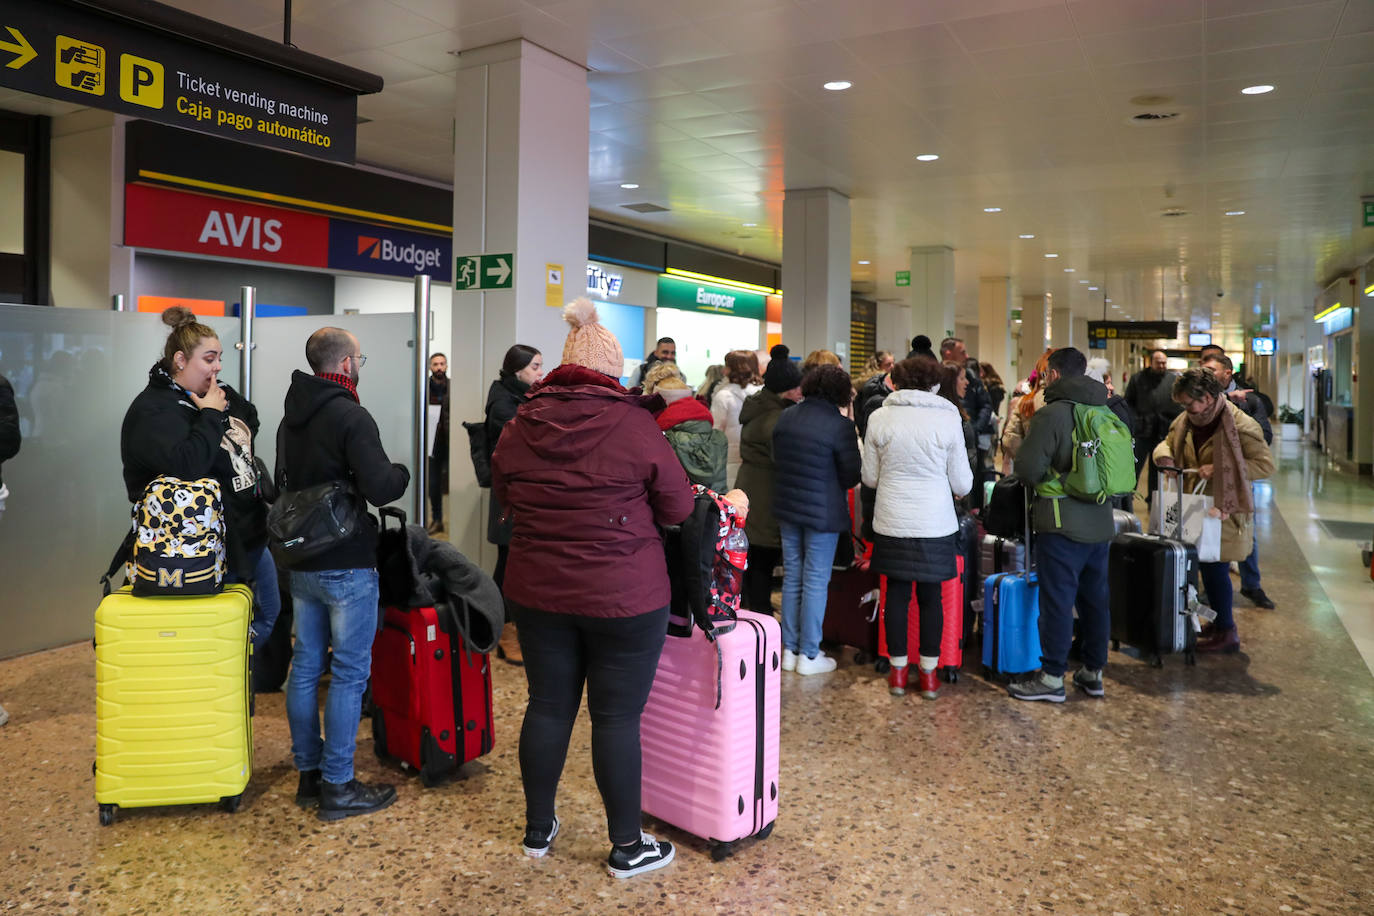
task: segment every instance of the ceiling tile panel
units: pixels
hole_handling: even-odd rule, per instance
[[[1347,35],[1374,31],[1374,4],[1367,2],[1351,2],[1346,7],[1341,19],[1337,32],[1342,35]]]
[[[426,35],[385,46],[381,49],[392,55],[415,64],[437,73],[449,73],[457,71],[460,65],[458,56],[450,52],[460,48],[460,38],[456,33],[439,31]]]
[[[499,18],[510,14],[514,5],[510,0],[464,0],[460,4],[449,0],[389,0],[393,5],[429,20],[446,29],[451,29]]]
[[[1374,33],[1357,34],[1340,36],[1330,43],[1330,52],[1326,62],[1327,66],[1335,67],[1359,64],[1374,63]]]
[[[920,28],[858,36],[844,40],[842,44],[866,64],[877,67],[913,60],[932,60],[965,56],[965,50],[945,26],[926,26]]]
[[[1051,7],[963,19],[947,23],[947,27],[967,51],[974,52],[1072,39],[1077,36],[1066,6],[1057,5]]]
[[[1191,22],[1151,29],[1139,29],[1134,31],[1094,36],[1084,40],[1084,48],[1089,62],[1095,67],[1111,67],[1148,61],[1165,60],[1199,54],[1203,49],[1203,27],[1201,22]]]
[[[1079,35],[1086,36],[1140,29],[1147,29],[1200,20],[1203,16],[1203,0],[1083,0],[1083,2],[1070,2],[1068,6]]]
[[[1248,14],[1329,2],[1329,0],[1205,0],[1205,14],[1208,19],[1226,18]]]
[[[1129,97],[1144,92],[1200,82],[1205,79],[1206,67],[1205,58],[1201,55],[1175,58],[1121,65],[1097,65],[1093,71],[1098,83],[1104,87],[1104,91],[1117,91]]]
[[[1089,79],[1086,69],[1086,62],[1078,41],[1073,39],[976,53],[971,55],[986,77],[995,80],[1009,80],[1028,75],[1060,71],[1083,71],[1085,80]]]
[[[725,56],[727,52],[718,38],[696,25],[683,23],[668,28],[605,40],[602,42],[613,50],[645,67],[660,67],[719,58]]]
[[[345,40],[356,43],[355,48],[377,47],[415,38],[448,28],[384,0],[346,0],[342,3],[324,6],[314,11],[303,11],[297,3],[294,13],[293,34],[298,26],[313,27],[339,35]]]
[[[1318,3],[1296,8],[1211,20],[1206,25],[1207,52],[1217,52],[1247,48],[1280,45],[1298,41],[1327,38],[1333,34],[1346,0],[1335,0],[1335,2]]]
[[[1318,76],[1316,86],[1317,90],[1361,90],[1374,86],[1374,65],[1359,65],[1324,69]]]
[[[1312,71],[1320,69],[1330,43],[1325,39],[1260,48],[1256,48],[1210,54],[1206,56],[1207,78],[1212,79],[1266,79],[1289,73]]]

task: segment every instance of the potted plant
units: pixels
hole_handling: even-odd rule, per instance
[[[1302,434],[1303,418],[1303,409],[1294,410],[1286,405],[1280,405],[1277,418],[1281,426],[1281,440],[1299,440]]]

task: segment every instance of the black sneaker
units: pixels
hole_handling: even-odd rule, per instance
[[[551,828],[542,831],[527,827],[523,843],[523,850],[526,855],[533,858],[540,858],[546,855],[553,841],[559,833],[560,823],[556,815],[554,815]]]
[[[319,769],[300,772],[297,792],[295,798],[295,803],[303,809],[313,807],[320,802],[322,777]]]
[[[674,860],[675,848],[670,842],[657,840],[649,833],[641,833],[640,841],[636,844],[628,847],[614,846],[608,858],[608,871],[612,876],[623,879],[628,878],[664,867]]]
[[[1045,701],[1057,703],[1065,703],[1066,696],[1062,681],[1057,687],[1045,681],[1043,672],[1037,672],[1026,678],[1010,683],[1007,688],[1008,692],[1013,698],[1030,701]]]
[[[1074,686],[1083,691],[1089,696],[1097,698],[1103,698],[1105,694],[1100,670],[1094,674],[1081,666],[1074,674],[1072,679]]]
[[[369,785],[354,779],[344,784],[336,784],[321,780],[321,796],[317,817],[324,821],[332,821],[354,816],[372,813],[386,808],[395,801],[396,792],[393,786],[385,784]]]
[[[1270,610],[1275,609],[1275,604],[1266,594],[1262,588],[1249,589],[1241,588],[1241,594],[1248,599],[1257,607]]]

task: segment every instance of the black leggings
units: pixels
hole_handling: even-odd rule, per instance
[[[939,657],[942,638],[943,622],[942,583],[928,583],[916,582],[915,589],[919,610],[919,654],[928,657]],[[908,615],[906,611],[910,604],[913,582],[888,578],[887,583],[885,613],[886,634],[889,656],[908,656]]]
[[[545,830],[553,824],[556,794],[585,683],[592,728],[592,761],[595,778],[606,812],[610,842],[624,846],[638,841],[641,830],[641,774],[640,719],[652,685],[666,634],[668,606],[629,618],[599,618],[547,612],[509,605],[517,625],[529,690],[529,698],[520,737],[519,758],[525,795],[527,828]]]
[[[748,552],[748,563],[744,574],[743,589],[743,607],[761,614],[772,614],[773,571],[781,556],[781,548],[758,545],[750,545]]]

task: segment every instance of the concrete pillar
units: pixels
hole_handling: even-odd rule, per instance
[[[1075,313],[1071,319],[1072,332],[1071,337],[1071,345],[1089,354],[1089,343],[1087,331],[1088,319]]]
[[[911,284],[909,288],[913,336],[923,334],[932,340],[932,349],[938,354],[941,339],[954,334],[955,292],[954,249],[947,246],[914,247],[910,251]]]
[[[911,329],[911,309],[904,303],[886,302],[880,301],[877,306],[877,348],[889,350],[899,360],[905,357],[910,348],[910,341],[913,335]]]
[[[1009,277],[983,277],[979,279],[978,304],[979,342],[976,354],[980,361],[991,363],[1010,388],[1020,373],[1016,362],[1016,353],[1012,345],[1012,297]]]
[[[84,109],[53,119],[51,155],[51,304],[65,308],[108,309],[114,292],[130,297],[131,250],[123,247],[123,121],[128,120],[97,109]],[[129,308],[136,308],[136,302],[130,299]]]
[[[1034,369],[1037,361],[1049,345],[1049,335],[1047,326],[1047,318],[1052,312],[1051,298],[1047,293],[1036,295],[1022,295],[1021,302],[1020,335],[1018,357],[1018,376],[1025,379]]]
[[[1360,474],[1367,475],[1374,471],[1374,266],[1367,265],[1364,270],[1356,275],[1356,284],[1351,291],[1354,304],[1353,324],[1352,362],[1353,371],[1352,396],[1354,427],[1353,443],[1353,459]]]
[[[1051,333],[1051,346],[1057,349],[1072,346],[1083,350],[1087,349],[1084,341],[1076,341],[1073,336],[1072,312],[1068,307],[1063,308],[1054,308],[1052,312]]]
[[[786,189],[784,198],[782,283],[783,287],[783,339],[795,355],[803,356],[814,350],[823,348],[835,351],[845,365],[850,365],[849,350],[851,305],[850,236],[850,203],[847,197],[830,188]]]
[[[484,253],[514,255],[513,285],[509,290],[454,290],[452,298],[450,488],[449,526],[455,546],[490,569],[497,553],[485,540],[487,493],[476,485],[468,453],[467,435],[459,421],[481,419],[488,387],[497,376],[505,351],[518,342],[541,350],[546,368],[558,366],[567,329],[559,307],[582,293],[586,260],[589,196],[586,150],[589,139],[589,92],[584,68],[526,41],[516,40],[461,53],[456,80],[454,210],[454,253],[457,258]],[[560,269],[561,290],[550,282],[549,270]]]

